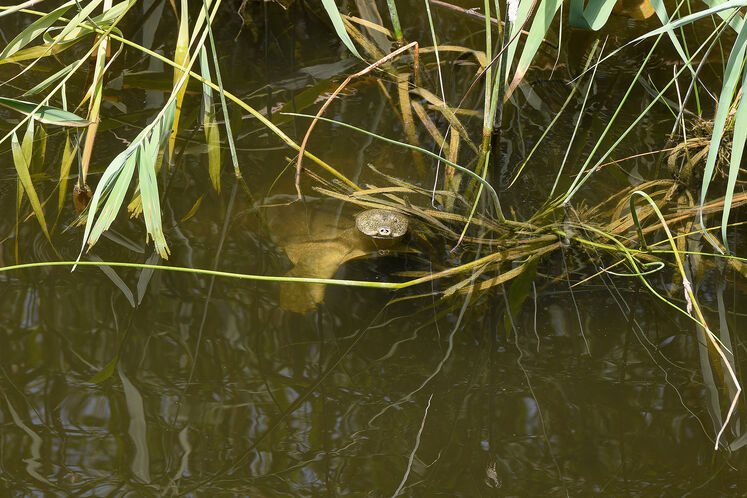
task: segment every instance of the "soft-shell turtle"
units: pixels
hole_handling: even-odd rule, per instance
[[[396,247],[406,234],[408,227],[408,217],[395,211],[372,209],[361,212],[355,218],[340,211],[339,204],[333,205],[326,202],[313,202],[305,205],[298,203],[268,209],[267,214],[269,228],[273,239],[282,247],[294,267],[285,275],[299,277],[332,278],[340,266],[350,260],[377,254],[380,249]],[[312,310],[324,300],[326,284],[284,283],[281,285],[280,302],[281,308],[301,313]]]

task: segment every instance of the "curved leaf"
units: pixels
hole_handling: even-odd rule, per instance
[[[584,6],[585,0],[571,0],[569,15],[569,21],[572,26],[577,28],[588,29],[596,31],[605,25],[617,0],[590,0],[585,8]]]
[[[355,47],[344,26],[340,13],[335,4],[334,0],[322,0],[322,3],[330,19],[337,34],[340,39],[350,51],[353,54],[360,59],[363,59]]]
[[[46,105],[42,105],[37,109],[38,104],[8,98],[0,97],[0,105],[7,107],[27,115],[31,114],[37,121],[47,124],[63,126],[80,127],[84,127],[89,126],[90,122],[70,112],[61,109]]]

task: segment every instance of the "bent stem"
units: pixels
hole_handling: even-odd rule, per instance
[[[682,279],[687,305],[688,315],[692,316],[692,310],[696,313],[699,324],[703,327],[710,342],[722,360],[736,389],[736,392],[732,401],[726,417],[717,435],[714,448],[718,449],[720,439],[732,416],[742,390],[741,386],[722,348],[717,341],[715,336],[708,326],[693,291],[691,284],[688,279],[672,235],[664,218],[658,207],[651,197],[644,192],[636,190],[630,196],[630,208],[641,238],[641,245],[645,247],[642,231],[635,212],[635,197],[639,196],[644,198],[652,207],[660,221],[672,248],[678,270]]]
[[[364,69],[354,74],[347,77],[343,82],[331,95],[325,102],[317,113],[312,122],[309,126],[299,149],[299,154],[296,166],[295,185],[299,200],[303,198],[300,186],[300,179],[302,168],[303,155],[310,135],[317,121],[321,116],[332,101],[345,87],[353,78],[362,76],[382,65],[411,48],[414,48],[415,57],[417,62],[418,45],[418,42],[411,42],[371,64]],[[418,63],[415,62],[416,68]]]

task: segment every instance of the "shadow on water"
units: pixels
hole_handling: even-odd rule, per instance
[[[713,451],[722,372],[710,371],[708,353],[690,320],[673,312],[633,280],[602,275],[582,285],[575,285],[598,271],[596,255],[571,247],[553,253],[539,264],[535,281],[438,297],[448,284],[434,281],[403,291],[334,286],[299,290],[299,286],[156,271],[46,268],[0,273],[0,487],[10,496],[62,495],[89,496],[392,496],[553,496],[599,494],[614,496],[736,496],[745,492],[742,421],[728,430],[733,451]],[[241,168],[255,200],[238,188],[226,162],[223,194],[215,195],[208,182],[206,152],[199,141],[183,141],[164,201],[164,225],[172,252],[169,264],[261,275],[295,275],[388,281],[436,271],[459,262],[446,243],[416,235],[388,252],[362,245],[353,226],[358,209],[333,201],[260,209],[294,193],[290,151],[248,116],[235,115]],[[227,7],[216,33],[227,86],[259,108],[303,111],[352,71],[355,62],[340,57],[341,46],[317,10],[297,1],[286,10],[267,1],[244,10],[256,20],[248,27]],[[408,153],[365,137],[320,124],[309,147],[362,185],[379,180],[366,166],[371,161],[384,173],[430,188],[433,179],[417,176]],[[152,77],[171,79],[171,72],[127,52],[119,64],[128,71],[112,95],[131,112],[131,121],[102,121],[101,156],[114,156],[164,98]],[[538,68],[536,80],[517,99],[526,105],[506,108],[505,162],[515,167],[568,94],[561,81],[572,70],[563,74]],[[713,265],[696,279],[700,299],[713,321],[734,332],[729,344],[741,368],[744,346],[738,333],[745,296],[744,280],[733,270]],[[362,80],[335,105],[338,118],[389,137],[405,133],[373,80]],[[611,114],[610,97],[624,92],[637,62],[620,57],[601,69],[585,128],[592,137]],[[150,253],[139,221],[119,217],[113,236],[96,245],[95,255],[104,260],[145,260]],[[544,201],[554,177],[535,170],[503,194],[502,201],[523,218]],[[605,199],[655,167],[653,158],[643,158],[601,176],[589,191],[589,203]],[[55,259],[37,225],[24,223],[18,238],[24,262]],[[152,2],[144,2],[141,22],[125,27],[143,38],[175,39],[174,23],[159,22]],[[662,144],[667,131],[652,117],[621,146],[620,155],[639,151],[640,144]],[[0,266],[12,265],[15,219],[0,215]],[[0,213],[15,213],[15,172],[8,166],[0,178]],[[572,122],[556,131],[543,162],[551,164],[563,158]],[[457,102],[472,79],[456,59],[447,100]],[[82,233],[73,230],[54,236],[60,252],[73,259],[78,252]],[[443,11],[443,22],[453,22],[453,39],[465,45],[472,43],[463,18]],[[309,123],[273,113],[273,119],[298,139]],[[512,310],[513,285],[526,285],[525,300]],[[403,23],[425,31],[423,20],[403,11]],[[52,136],[46,155],[61,154],[62,143]],[[2,19],[9,32],[17,33],[18,16]],[[199,108],[199,95],[188,95],[184,108]],[[584,140],[570,155],[577,158],[590,151]],[[671,275],[653,282],[664,291],[671,286]],[[67,204],[61,220],[73,220],[73,207]],[[498,181],[505,187],[514,174],[506,170]],[[32,73],[15,84],[31,87]],[[96,183],[105,162],[91,172]],[[463,258],[486,254],[482,246]],[[746,234],[737,227],[734,246]],[[294,256],[300,243],[304,258]]]

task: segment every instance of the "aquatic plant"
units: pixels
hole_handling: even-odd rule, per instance
[[[726,370],[734,391],[715,442],[717,447],[737,405],[741,388],[731,364],[731,353],[709,327],[681,258],[684,254],[723,260],[743,272],[744,259],[730,253],[728,238],[730,211],[747,203],[745,195],[735,193],[747,130],[747,105],[741,105],[747,32],[740,14],[747,1],[707,2],[708,8],[683,16],[681,2],[673,13],[659,0],[650,3],[662,26],[620,44],[610,53],[602,39],[591,42],[564,102],[503,190],[507,190],[538,163],[535,154],[544,139],[575,107],[577,114],[562,163],[550,172],[555,178],[543,204],[524,217],[516,215],[516,206],[506,202],[499,183],[507,168],[501,147],[507,111],[515,92],[521,91],[539,51],[553,39],[562,50],[563,37],[557,20],[564,3],[558,0],[508,2],[503,14],[499,3],[484,2],[481,29],[485,40],[482,50],[445,42],[434,21],[432,8],[460,9],[437,0],[424,2],[430,32],[420,40],[409,41],[393,0],[388,1],[388,16],[358,17],[342,14],[331,0],[322,4],[339,41],[366,66],[350,74],[326,96],[316,115],[284,111],[280,118],[307,120],[306,132],[299,144],[271,118],[271,104],[262,112],[222,85],[221,60],[214,44],[213,24],[222,2],[206,0],[196,8],[184,0],[171,4],[178,27],[170,58],[129,38],[119,27],[136,2],[103,0],[70,1],[48,12],[26,10],[30,5],[4,9],[5,15],[20,11],[37,19],[19,32],[0,53],[0,63],[22,62],[17,78],[49,58],[69,56],[63,67],[19,95],[3,98],[0,103],[23,116],[1,140],[11,152],[18,177],[14,264],[0,269],[6,271],[43,265],[94,265],[108,268],[126,266],[287,283],[354,286],[396,290],[442,281],[438,296],[465,295],[467,301],[488,290],[500,289],[506,297],[505,329],[513,331],[513,317],[527,296],[542,259],[566,249],[595,251],[589,258],[607,275],[638,278],[648,291],[701,328],[717,358],[713,368]],[[304,197],[304,173],[314,183],[311,192],[359,207],[395,210],[420,221],[433,237],[443,239],[460,261],[437,271],[400,273],[401,282],[358,281],[291,275],[251,275],[153,264],[171,253],[163,226],[158,176],[176,168],[177,142],[186,135],[183,109],[190,81],[200,82],[201,127],[207,149],[208,178],[215,191],[221,191],[222,148],[230,151],[236,181],[252,199],[259,196],[238,162],[229,104],[256,118],[263,129],[297,152],[294,184],[299,198]],[[625,159],[609,159],[654,106],[667,105],[684,133],[686,112],[704,116],[699,75],[713,47],[723,47],[735,33],[721,76],[722,83],[707,149],[697,205],[687,186],[670,179],[651,178],[632,188],[623,188],[602,202],[583,199],[597,173]],[[95,155],[107,80],[116,76],[116,64],[123,51],[130,49],[174,68],[164,104],[104,169],[92,193],[88,186],[89,171]],[[54,248],[53,230],[46,221],[50,209],[33,182],[33,161],[43,161],[49,126],[63,129],[65,147],[59,170],[57,218],[63,210],[70,168],[76,162],[79,173],[75,190],[81,213],[74,223],[83,227],[81,250],[76,261],[22,263],[17,249],[25,196],[48,243]],[[306,149],[316,123],[338,126],[409,151],[416,175],[374,173],[380,184],[363,185]],[[597,70],[636,43],[652,43],[649,52],[590,150],[574,160],[574,147],[584,130]],[[400,119],[404,136],[393,139],[325,116],[325,111],[344,98],[343,91],[357,79],[374,76]],[[128,212],[141,217],[158,257],[147,263],[80,261],[83,254],[95,245],[111,226],[129,194]],[[651,83],[653,98],[627,126],[620,127],[620,113],[635,85],[647,83],[643,74],[662,43],[671,43],[680,59],[672,77],[658,88]],[[605,27],[617,2],[571,0],[567,23],[594,32]],[[443,72],[449,68],[442,57],[446,53],[469,59],[474,78],[457,103],[447,101]],[[646,278],[665,269],[674,270],[670,278],[680,286],[680,300],[664,295]],[[729,157],[723,197],[708,199],[719,158]],[[708,253],[685,246],[685,237],[700,231],[714,250]],[[699,22],[717,23],[703,41],[686,34],[685,28]],[[685,157],[694,168],[690,146],[685,138],[670,158]],[[90,75],[80,91],[70,89],[68,84],[86,70],[87,61]],[[134,296],[114,272],[110,277],[134,305]],[[719,227],[707,226],[707,217],[722,214]],[[720,153],[725,133],[731,142],[728,154]],[[683,96],[680,80],[692,78]],[[574,165],[578,168],[569,180],[565,168]],[[375,21],[388,17],[393,30]],[[646,236],[658,235],[658,243],[646,243]],[[312,103],[326,92],[317,88]],[[676,104],[667,99],[678,88]],[[396,90],[396,96],[389,94],[384,81]],[[34,104],[25,101],[26,96],[39,96]],[[696,99],[695,111],[690,110],[690,95]],[[471,117],[481,118],[477,132]],[[615,266],[626,266],[628,271],[611,271]],[[720,228],[721,241],[710,233]]]

